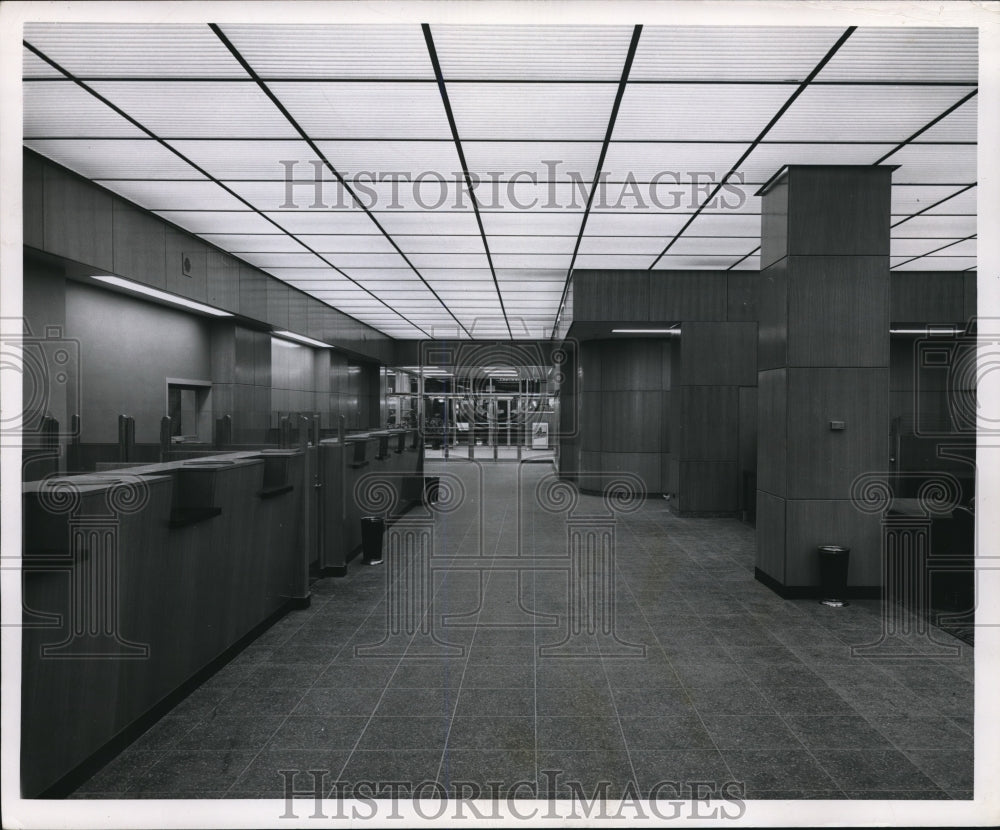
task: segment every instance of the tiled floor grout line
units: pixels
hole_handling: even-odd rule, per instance
[[[471,657],[476,637],[479,631],[478,622],[482,614],[483,602],[481,601],[479,610],[476,616],[476,623],[472,630],[472,638],[468,645],[458,689],[456,693],[456,701],[450,717],[441,756],[436,773],[436,779],[440,782],[448,751],[452,728],[457,712],[457,706],[460,701],[465,677]],[[485,582],[482,586],[482,595],[480,600],[484,600],[489,588],[489,583],[493,573],[491,569]],[[499,546],[503,528],[506,521],[507,509],[505,508],[504,516],[501,520],[501,528],[497,540],[497,547]],[[496,560],[496,547],[491,558],[491,562]],[[480,510],[484,509],[484,502],[480,501]]]

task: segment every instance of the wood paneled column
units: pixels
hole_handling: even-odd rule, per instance
[[[789,166],[763,194],[758,377],[757,577],[785,595],[811,595],[818,587],[817,545],[840,545],[852,548],[848,586],[871,589],[880,583],[880,538],[878,517],[863,514],[850,503],[851,484],[860,473],[885,470],[888,462],[889,256],[891,167],[851,166]]]

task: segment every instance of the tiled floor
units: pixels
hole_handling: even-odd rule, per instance
[[[893,637],[872,657],[851,656],[850,646],[877,643],[884,629],[878,602],[860,601],[836,610],[811,601],[785,601],[753,579],[754,531],[732,519],[677,519],[656,499],[610,514],[603,499],[553,487],[550,464],[428,464],[428,473],[443,475],[442,499],[432,520],[418,507],[397,524],[396,533],[433,534],[432,568],[401,574],[391,556],[381,567],[352,563],[348,577],[315,582],[311,608],[287,615],[78,790],[75,797],[284,797],[284,774],[297,769],[296,789],[372,784],[437,782],[458,795],[492,794],[567,795],[579,786],[587,795],[607,781],[607,794],[703,795],[738,781],[748,798],[970,799],[972,790],[973,650],[933,628],[934,641],[962,646],[957,658],[920,656],[938,647],[924,636]],[[596,558],[584,556],[582,570],[568,571],[568,544],[600,534],[609,549],[613,527],[614,604],[568,591],[602,571]],[[425,626],[409,635],[399,597],[410,597],[421,610],[420,585],[434,596]],[[886,647],[903,657],[882,659]]]

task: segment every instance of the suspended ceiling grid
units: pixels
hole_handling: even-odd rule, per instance
[[[753,270],[759,268],[760,188],[786,164],[886,164],[899,166],[893,177],[891,267],[898,270],[973,270],[976,259],[977,32],[973,29],[783,28],[548,26],[340,26],[72,24],[26,24],[24,42],[24,145],[392,337],[541,338],[552,336],[573,268]]]

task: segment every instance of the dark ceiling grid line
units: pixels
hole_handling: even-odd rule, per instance
[[[727,271],[735,269],[735,267],[755,254],[756,254],[761,250],[761,246],[759,244],[758,246],[732,264],[726,269]],[[690,239],[691,237],[687,237]]]
[[[310,252],[325,262],[338,273],[363,290],[414,328],[429,336],[425,330],[379,298],[332,263],[327,258],[299,240],[278,223],[259,210],[245,199],[166,141],[84,82],[76,78],[64,68],[27,41],[22,44],[38,57],[66,76],[80,87],[144,133],[151,139],[187,164],[207,179],[217,185],[276,228],[284,235],[292,237]],[[378,329],[342,311],[345,315],[370,328]]]
[[[652,271],[658,262],[704,209],[705,205],[709,204],[738,169],[763,140],[766,135],[810,84],[858,27],[848,27],[804,80],[797,87],[755,139],[700,205],[695,214],[671,239],[660,254],[648,268]]]
[[[916,138],[941,121],[965,103],[977,95],[978,89],[973,90],[949,107],[944,111],[876,161],[872,165],[877,166],[897,152],[913,142]]]
[[[368,83],[429,84],[435,82],[425,78],[373,76],[333,77],[257,75],[265,83],[278,82],[301,83]],[[800,82],[791,80],[739,78],[707,78],[661,79],[632,79],[630,83],[638,85],[693,85],[704,86],[727,85],[793,86]],[[977,85],[978,80],[878,80],[841,79],[837,80],[815,80],[812,85],[821,86],[909,86],[932,87],[965,87]],[[247,83],[251,79],[228,77],[200,76],[140,76],[82,75],[73,76],[87,82],[202,82]],[[616,79],[582,78],[513,78],[449,78],[449,84],[552,84],[592,85],[614,83]],[[29,76],[23,76],[23,81],[42,82],[61,82],[67,79],[50,76]]]
[[[367,215],[434,297],[462,330],[472,339],[472,335],[413,264],[392,237],[359,198],[338,169],[334,167],[330,161],[268,86],[259,77],[243,56],[229,40],[217,24],[209,23],[209,27],[265,94],[332,174],[351,197]]]
[[[914,218],[919,216],[936,207],[977,186],[977,182],[963,186],[957,191],[949,195],[913,214],[905,217],[905,218],[891,225],[889,229],[894,228]]]
[[[893,270],[901,267],[916,260],[931,256],[941,251],[953,246],[976,238],[977,234],[974,233],[961,239],[957,239],[930,251],[920,255],[914,256],[892,267]]]
[[[491,253],[476,194],[456,122],[429,24],[425,23],[421,26],[451,132],[476,220],[482,239],[489,267],[510,340],[514,340]]]
[[[596,165],[595,172],[571,259],[564,282],[562,293],[553,322],[551,338],[557,337],[559,321],[564,307],[574,265],[576,261],[599,182],[606,157],[611,141],[621,103],[627,86],[629,77],[643,27],[640,23],[634,27],[624,63],[615,98],[609,117],[609,122]]]

